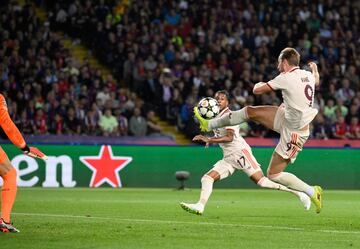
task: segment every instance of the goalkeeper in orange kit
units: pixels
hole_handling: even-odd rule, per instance
[[[17,187],[16,180],[17,176],[15,168],[12,165],[3,149],[0,146],[0,175],[3,180],[3,184],[1,196],[1,209],[0,228],[0,232],[20,232],[10,223],[10,216],[13,205],[16,198]],[[9,115],[6,103],[4,96],[0,93],[0,125],[6,134],[13,144],[20,148],[27,155],[36,158],[47,159],[46,155],[38,149],[34,147],[29,147],[26,143],[22,135],[11,119]]]

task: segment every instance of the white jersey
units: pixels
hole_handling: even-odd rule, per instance
[[[318,110],[313,107],[315,91],[315,77],[311,72],[304,70],[299,69],[299,67],[296,67],[290,71],[286,73],[282,73],[272,80],[267,83],[271,89],[276,90],[281,90],[285,107],[285,116],[286,126],[291,129],[297,130],[302,128],[310,123],[314,118],[317,114]]]
[[[219,146],[222,148],[224,157],[231,155],[237,152],[239,153],[240,152],[244,149],[251,152],[251,148],[250,147],[244,139],[240,136],[239,129],[240,129],[238,124],[234,126],[228,126],[220,128],[217,128],[213,130],[215,137],[221,137],[226,136],[227,132],[227,130],[233,130],[234,132],[234,137],[232,142],[223,143],[219,143]],[[219,115],[215,118],[219,118],[225,114],[231,112],[231,110],[227,107],[219,113]]]

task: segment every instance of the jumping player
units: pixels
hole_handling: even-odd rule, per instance
[[[0,175],[3,180],[3,184],[1,196],[1,211],[0,228],[0,232],[20,232],[10,222],[10,216],[12,208],[16,198],[17,187],[16,180],[17,176],[16,171],[10,162],[6,154],[0,146]],[[0,125],[6,134],[13,144],[20,148],[27,155],[36,158],[40,158],[46,161],[47,157],[41,151],[34,147],[28,147],[23,137],[11,119],[8,112],[6,102],[4,96],[0,93]]]
[[[299,197],[305,208],[308,210],[311,204],[310,198],[304,193],[292,190],[280,184],[274,182],[265,177],[258,163],[253,155],[250,147],[243,138],[239,135],[239,125],[214,129],[215,137],[206,137],[202,135],[198,135],[193,138],[193,141],[202,142],[206,143],[206,147],[210,143],[218,143],[223,151],[223,159],[217,162],[211,170],[202,177],[201,181],[202,185],[200,197],[199,201],[194,204],[180,203],[181,207],[188,212],[201,215],[204,211],[205,206],[212,192],[214,182],[225,178],[233,174],[235,170],[242,170],[258,185],[265,188],[280,190],[292,193]],[[227,91],[219,91],[214,95],[219,104],[221,112],[220,112],[219,117],[231,112],[228,106],[229,104],[229,97]]]
[[[311,186],[301,180],[293,174],[284,171],[289,164],[295,161],[298,154],[302,149],[309,136],[309,125],[318,112],[313,106],[315,91],[315,87],[320,84],[319,74],[316,63],[309,62],[310,72],[299,68],[300,56],[298,52],[293,48],[285,48],[281,52],[278,58],[278,69],[281,73],[272,80],[268,82],[260,82],[254,85],[253,93],[258,95],[272,91],[281,90],[284,102],[281,106],[248,106],[238,111],[230,112],[218,119],[208,120],[203,119],[199,114],[196,107],[194,109],[195,117],[199,120],[201,130],[206,131],[220,127],[231,125],[239,124],[249,119],[262,124],[266,127],[280,133],[280,140],[273,153],[267,173],[269,179],[282,184],[292,189],[306,193],[309,196],[316,207],[316,212],[320,213],[322,206],[322,188],[319,186]]]

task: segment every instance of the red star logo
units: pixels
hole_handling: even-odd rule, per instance
[[[90,169],[94,172],[93,173],[90,184],[90,187],[97,187],[101,185],[105,182],[109,183],[113,187],[122,187],[118,172],[124,168],[128,164],[132,161],[132,157],[113,156],[112,150],[110,146],[105,145],[101,147],[100,152],[98,156],[81,156],[80,161],[86,165]]]

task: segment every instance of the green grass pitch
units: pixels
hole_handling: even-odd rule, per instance
[[[182,210],[179,205],[180,201],[192,202],[198,199],[199,190],[176,191],[169,189],[112,189],[108,188],[94,189],[81,188],[67,189],[20,188],[13,212],[13,222],[22,232],[18,234],[0,234],[1,245],[5,248],[25,249],[66,248],[138,248],[212,248],[307,248],[360,248],[360,191],[324,191],[324,211],[318,216],[313,208],[308,213],[303,209],[299,201],[291,194],[269,190],[241,190],[215,189],[203,216],[192,215]]]

